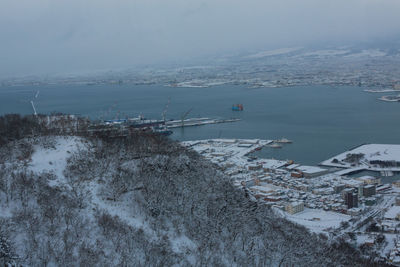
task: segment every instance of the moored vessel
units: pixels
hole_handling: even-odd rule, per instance
[[[277,140],[274,142],[281,143],[292,143],[292,141],[288,139],[284,138],[282,138]]]

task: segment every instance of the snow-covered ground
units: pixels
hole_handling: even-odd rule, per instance
[[[49,186],[58,186],[63,185],[68,187],[64,173],[67,163],[68,158],[75,153],[89,148],[88,144],[83,138],[75,137],[62,136],[49,139],[49,145],[45,142],[39,142],[39,144],[34,146],[34,152],[31,157],[31,161],[28,167],[28,170],[38,174],[45,172],[54,174],[54,180],[49,181]],[[104,211],[111,215],[117,217],[134,228],[143,230],[148,238],[156,241],[157,235],[150,227],[141,213],[139,207],[136,207],[129,197],[133,197],[127,195],[125,200],[117,201],[109,200],[101,196],[100,186],[96,178],[95,180],[84,182],[81,185],[90,196],[91,200],[87,208],[87,212],[88,218],[94,219],[94,211]],[[175,252],[184,252],[196,249],[196,244],[194,243],[182,233],[178,237],[173,233],[169,233],[171,245]],[[9,216],[12,208],[8,206],[2,217]],[[130,163],[128,168],[133,168],[132,163]]]
[[[38,174],[44,172],[46,172],[54,174],[56,179],[50,182],[50,185],[63,184],[65,178],[63,173],[65,169],[67,163],[67,159],[74,153],[82,149],[86,149],[86,145],[81,138],[77,137],[72,137],[65,136],[54,138],[54,146],[34,145],[34,152],[31,157],[31,161],[28,170]]]
[[[340,227],[341,222],[349,221],[351,218],[351,216],[339,213],[327,211],[316,209],[311,209],[305,208],[302,212],[292,215],[286,212],[280,211],[283,216],[287,219],[296,223],[304,226],[311,231],[316,233],[320,233],[327,232],[328,227],[332,229]]]
[[[383,169],[379,167],[369,165],[368,162],[376,160],[383,161],[400,161],[400,145],[394,144],[365,144],[349,151],[347,151],[329,159],[322,162],[321,165],[327,166],[342,167],[340,168],[348,167],[346,168],[352,167],[351,163],[343,161],[346,157],[347,154],[357,154],[361,153],[364,154],[363,161],[364,161],[365,169],[377,170],[378,171],[383,170],[387,170],[400,171],[400,168],[392,168],[388,167]],[[331,162],[335,159],[339,160],[337,163]]]
[[[66,185],[64,173],[67,163],[68,158],[75,153],[89,148],[88,147],[83,138],[75,137],[61,136],[53,138],[55,144],[49,145],[44,145],[42,144],[34,146],[34,152],[32,155],[28,170],[38,174],[44,172],[55,174],[55,179],[48,182],[50,186],[61,185]],[[104,199],[100,199],[98,196],[98,189],[99,185],[96,181],[92,181],[85,185],[88,187],[87,193],[91,193],[92,204],[95,209],[107,210],[108,213],[113,216],[117,216],[124,221],[133,227],[147,229],[144,224],[142,218],[136,217],[131,215],[132,207],[128,207],[122,203],[118,203],[114,201],[108,201]]]

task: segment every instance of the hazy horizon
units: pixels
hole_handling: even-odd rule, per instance
[[[185,62],[207,56],[228,54],[252,50],[273,49],[284,47],[323,45],[330,44],[334,45],[397,39],[400,37],[400,23],[398,19],[400,8],[400,1],[391,0],[337,1],[332,2],[316,0],[298,1],[293,0],[271,1],[252,0],[247,2],[222,0],[185,1],[181,0],[162,1],[158,0],[136,1],[117,0],[112,2],[103,0],[92,1],[59,1],[43,0],[33,1],[23,0],[17,1],[3,0],[0,6],[0,34],[2,38],[0,54],[0,77],[19,75],[88,71],[93,70],[127,68],[145,64],[162,64],[174,62]]]

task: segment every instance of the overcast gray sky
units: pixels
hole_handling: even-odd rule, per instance
[[[240,1],[236,0],[0,0],[0,76],[6,76],[43,73],[76,72],[87,70],[124,68],[141,64],[154,64],[186,59],[207,55],[215,55],[250,49],[267,49],[292,46],[305,46],[317,43],[366,41],[372,39],[400,37],[400,0],[394,0],[244,0]]]

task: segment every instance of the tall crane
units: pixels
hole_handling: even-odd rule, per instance
[[[163,118],[164,125],[166,125],[166,114],[169,107],[170,102],[170,98],[168,98],[168,101],[161,115],[162,115],[162,120]]]
[[[191,108],[181,116],[181,127],[184,127],[184,121],[188,115],[192,110],[194,108]]]
[[[37,116],[37,112],[33,101],[33,98],[30,102],[34,112],[34,116],[38,117]],[[35,95],[34,98],[34,99],[38,99],[37,98],[39,95],[40,91],[38,90]]]
[[[117,104],[116,100],[108,109],[105,114],[105,118],[108,119],[109,119],[109,115],[110,116],[112,111],[114,110],[117,105]]]
[[[36,109],[34,105],[33,100],[30,101],[34,112],[34,116],[38,116],[37,115]]]
[[[120,114],[120,110],[117,110],[116,117],[115,115],[115,120],[119,120]]]

